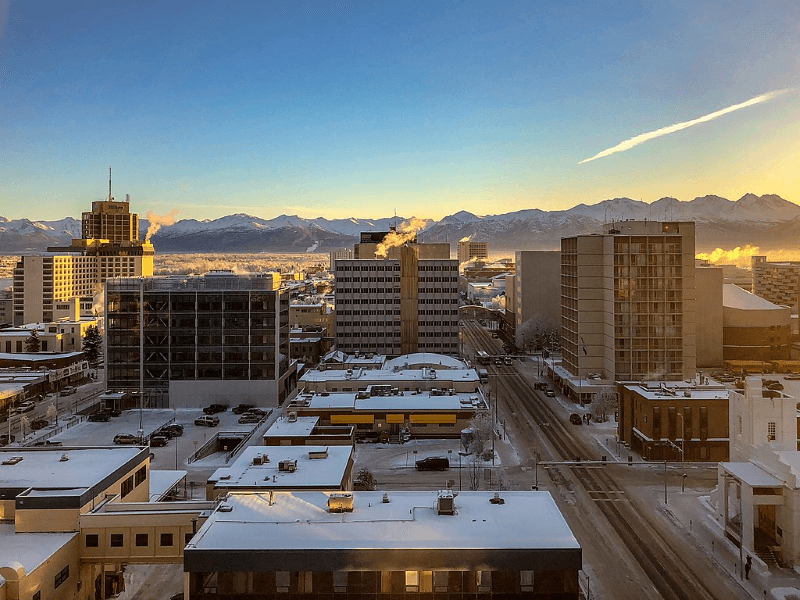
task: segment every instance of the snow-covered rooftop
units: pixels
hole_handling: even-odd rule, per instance
[[[307,372],[300,378],[301,382],[345,381],[351,380],[365,382],[388,383],[400,381],[434,381],[440,379],[452,381],[456,380],[473,381],[477,382],[479,378],[475,369],[465,368],[461,364],[460,368],[445,368],[441,370],[429,368],[413,368],[405,367],[377,369],[361,369],[357,368],[349,370],[338,369],[334,370],[312,370]]]
[[[744,310],[778,310],[785,311],[786,308],[775,304],[745,290],[734,284],[723,284],[723,307]]]
[[[26,574],[30,573],[48,560],[79,533],[75,532],[63,533],[15,533],[15,526],[12,522],[7,524],[0,524],[0,567],[10,566],[16,562],[23,566]],[[0,575],[0,583],[6,580]]]
[[[358,411],[374,411],[389,410],[410,411],[443,410],[453,411],[468,408],[478,407],[486,404],[482,396],[476,392],[439,395],[424,391],[420,393],[407,392],[402,395],[377,396],[366,398],[358,398],[358,393],[348,392],[338,392],[301,396],[309,399],[308,409],[348,409]]]
[[[455,515],[439,515],[436,509],[438,491],[388,491],[388,502],[383,502],[383,492],[354,492],[353,512],[331,513],[327,507],[329,492],[293,492],[275,493],[270,502],[270,494],[252,493],[231,493],[222,504],[224,512],[218,509],[208,520],[193,539],[190,548],[201,550],[225,550],[274,548],[281,550],[332,549],[352,550],[369,549],[578,549],[579,545],[549,493],[542,491],[500,491],[503,503],[491,503],[494,492],[458,492],[454,500]]]
[[[335,446],[251,446],[245,449],[232,465],[217,469],[209,479],[209,483],[216,483],[223,487],[231,489],[236,487],[274,489],[296,488],[300,489],[329,488],[338,488],[342,483],[345,474],[352,459],[353,447],[349,445]],[[279,463],[286,460],[296,461],[296,471],[279,470]],[[269,461],[262,460],[265,455]]]
[[[457,358],[446,355],[434,353],[411,353],[413,354],[402,355],[393,359],[387,360],[385,364],[386,369],[399,368],[411,369],[426,366],[444,369],[463,369],[467,366],[463,361]]]
[[[301,436],[306,437],[310,435],[312,431],[319,421],[319,417],[313,416],[298,416],[295,421],[291,421],[287,418],[283,417],[278,418],[269,429],[265,432],[263,437]]]

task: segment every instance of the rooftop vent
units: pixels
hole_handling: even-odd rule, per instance
[[[295,472],[297,468],[297,459],[292,460],[286,459],[279,462],[278,467],[278,471],[289,472]]]
[[[309,459],[326,459],[328,456],[328,450],[327,446],[324,450],[318,451],[309,451]]]
[[[327,502],[328,508],[331,513],[353,512],[354,502],[353,493],[339,492],[337,493],[331,493]]]
[[[61,462],[65,462],[69,460],[68,454],[67,453],[63,453],[65,454],[62,454],[59,460]]]
[[[500,496],[499,492],[495,492],[493,497],[489,499],[490,503],[499,505],[504,504],[504,499],[500,497]]]
[[[382,503],[389,503],[390,501],[390,499],[388,493],[384,493],[382,499]]]
[[[439,490],[437,498],[437,515],[455,515],[454,495],[451,490]]]
[[[297,413],[293,411],[292,411],[288,413],[288,422],[296,422],[297,420]]]

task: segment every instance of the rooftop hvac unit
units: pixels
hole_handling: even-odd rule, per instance
[[[260,465],[269,463],[269,459],[268,455],[264,454],[258,454],[253,457],[253,465]]]
[[[327,502],[328,508],[331,513],[353,512],[354,502],[353,493],[338,492],[336,493],[331,493]]]
[[[318,451],[309,451],[309,459],[326,459],[328,456],[328,450],[327,446],[324,450]]]
[[[279,462],[278,469],[279,471],[288,472],[295,472],[297,468],[297,459],[292,460],[286,459]]]
[[[437,515],[455,515],[454,495],[451,490],[440,490],[437,499]]]
[[[293,411],[288,413],[288,421],[291,422],[296,422],[297,420],[297,413]]]

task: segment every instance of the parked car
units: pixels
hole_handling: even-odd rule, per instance
[[[61,441],[47,440],[43,441],[35,442],[34,446],[61,446],[63,445]]]
[[[60,396],[68,396],[77,392],[77,388],[74,386],[65,386],[60,392]]]
[[[545,392],[545,395],[549,397],[555,397],[555,392],[551,389],[547,388]]]
[[[212,416],[200,416],[193,421],[196,426],[201,426],[214,427],[218,425],[220,421],[218,417]]]
[[[433,470],[440,471],[449,469],[449,461],[447,457],[435,456],[437,457],[428,457],[416,461],[416,470]]]
[[[249,424],[256,423],[260,422],[263,417],[256,414],[251,413],[247,413],[239,417],[238,423],[243,424]]]
[[[115,435],[113,439],[113,443],[123,445],[134,445],[140,443],[140,438],[132,434],[123,433]]]
[[[572,413],[569,418],[570,422],[571,423],[575,425],[581,425],[583,421],[583,419],[580,414],[576,413]]]
[[[9,438],[8,434],[3,434],[1,435],[0,436],[0,445],[6,445],[15,441],[15,435],[11,433],[10,440],[9,442]]]
[[[256,415],[260,417],[264,416],[268,414],[268,411],[265,410],[260,408],[251,408],[244,414]]]
[[[211,415],[222,412],[226,411],[228,407],[225,405],[215,403],[203,408],[203,412],[207,415]]]
[[[497,332],[493,332],[492,334],[492,338],[495,339],[499,339],[499,334]]]
[[[168,437],[161,435],[152,435],[149,440],[149,445],[152,447],[162,447],[168,445]]]
[[[235,414],[242,414],[254,408],[254,405],[250,404],[239,404],[239,405],[233,408],[232,411]]]
[[[86,419],[91,422],[108,422],[111,417],[110,413],[103,411],[98,411],[100,412],[95,412],[91,414]]]
[[[537,390],[546,390],[547,388],[546,384],[542,382],[535,382],[534,385],[534,389]]]
[[[12,414],[18,414],[25,413],[31,411],[35,409],[35,401],[26,401],[19,405],[19,406],[12,410]]]
[[[494,364],[497,365],[501,365],[503,364],[503,360],[500,358],[498,357],[494,359]]]
[[[38,418],[40,419],[35,419],[30,423],[30,427],[34,430],[38,430],[48,426],[50,422],[43,418]]]
[[[178,437],[182,436],[184,432],[184,427],[181,425],[176,423],[172,423],[161,427],[160,431],[169,436],[167,437]]]
[[[512,358],[508,356],[507,356],[505,357],[504,358],[504,363],[506,366],[510,366],[514,363],[512,363]]]

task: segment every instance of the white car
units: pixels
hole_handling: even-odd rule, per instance
[[[16,408],[12,410],[12,414],[19,414],[28,412],[34,410],[35,406],[35,401],[26,401]]]

